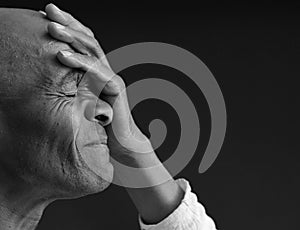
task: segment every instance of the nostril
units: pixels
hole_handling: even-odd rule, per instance
[[[106,125],[109,121],[109,117],[105,115],[101,114],[102,115],[97,115],[95,118],[97,121],[103,125]]]

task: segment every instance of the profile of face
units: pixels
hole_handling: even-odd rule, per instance
[[[107,145],[107,138],[104,127],[112,121],[113,112],[111,107],[96,95],[91,94],[78,104],[76,95],[83,81],[84,72],[78,69],[72,69],[63,65],[57,60],[56,55],[59,50],[73,50],[68,44],[56,40],[50,37],[47,32],[48,21],[41,13],[29,10],[17,9],[1,9],[0,20],[0,121],[0,178],[8,184],[18,183],[42,191],[46,191],[47,195],[57,198],[73,198],[101,191],[107,187],[113,178],[113,168],[109,160],[109,155]]]

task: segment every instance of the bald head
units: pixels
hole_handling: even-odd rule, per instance
[[[57,22],[51,15],[51,5],[50,10],[46,9],[47,17],[37,11],[18,9],[0,9],[0,223],[1,229],[19,229],[24,227],[23,218],[28,216],[30,229],[37,224],[44,208],[51,202],[57,199],[78,197],[102,191],[109,185],[113,177],[113,168],[109,161],[108,147],[106,144],[107,136],[104,128],[96,117],[112,117],[112,109],[108,104],[97,97],[87,86],[84,69],[74,68],[63,64],[57,55],[59,51],[67,50],[74,52],[79,51],[73,44],[69,45],[54,38],[60,39],[60,36],[54,36],[51,29],[53,25],[47,18]],[[2,210],[9,210],[7,220],[1,221]],[[81,92],[85,92],[86,97],[81,96]],[[7,228],[3,227],[3,223],[7,223]],[[91,112],[94,106],[96,111]],[[16,216],[13,221],[11,216]]]
[[[9,188],[4,175],[8,175],[12,184],[21,181],[38,192],[47,192],[43,196],[52,197],[76,197],[101,191],[110,183],[103,178],[112,178],[112,166],[107,163],[107,149],[100,146],[90,147],[86,145],[99,136],[103,139],[107,138],[104,128],[99,125],[95,126],[95,117],[87,118],[88,105],[93,98],[89,97],[82,105],[77,104],[78,79],[83,79],[84,71],[63,65],[57,58],[57,53],[62,50],[67,50],[75,52],[67,43],[61,42],[51,37],[48,32],[48,26],[50,22],[43,14],[31,10],[17,9],[0,9],[0,143],[0,186],[4,185]],[[88,162],[93,162],[93,168]],[[106,111],[102,102],[103,111]]]
[[[16,9],[0,8],[0,83],[0,100],[4,98],[17,96],[16,92],[22,90],[27,87],[32,87],[32,84],[42,83],[40,81],[46,80],[51,82],[55,80],[52,76],[58,75],[64,68],[59,64],[55,58],[55,55],[59,49],[65,49],[70,47],[67,44],[59,42],[50,37],[47,32],[47,27],[49,20],[42,14],[36,11],[24,9]]]
[[[36,11],[24,9],[6,8],[0,8],[0,22],[1,28],[5,28],[8,31],[21,35],[21,34],[26,35],[24,36],[34,33],[32,32],[37,32],[37,29],[41,29],[44,25],[45,27],[46,20],[42,14]]]
[[[2,58],[18,58],[24,56],[24,52],[25,53],[38,56],[41,48],[45,43],[49,42],[50,36],[49,38],[46,34],[47,19],[45,19],[41,13],[30,10],[18,9],[12,9],[0,8],[0,34],[1,38],[0,40],[1,50],[4,50],[6,55]]]

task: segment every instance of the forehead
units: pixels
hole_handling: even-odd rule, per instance
[[[0,82],[1,80],[0,88],[7,88],[7,86],[11,85],[10,90],[6,89],[6,91],[18,93],[16,92],[31,90],[54,89],[61,78],[68,73],[71,69],[61,64],[56,57],[58,51],[61,50],[71,49],[69,45],[51,38],[47,31],[47,26],[49,22],[41,13],[33,11],[21,10],[4,10],[0,9],[0,46],[1,50],[0,55],[0,67],[1,71]]]
[[[67,44],[59,41],[55,39],[50,36],[47,30],[48,23],[50,22],[45,16],[38,12],[32,11],[29,15],[25,15],[20,31],[22,31],[22,38],[24,42],[26,53],[27,51],[30,61],[31,62],[27,62],[31,67],[36,67],[33,69],[37,74],[38,78],[42,79],[46,77],[48,82],[55,81],[65,74],[70,71],[70,68],[65,66],[60,63],[56,57],[57,53],[61,50],[74,50]]]
[[[57,53],[61,49],[71,49],[67,44],[57,41],[48,34],[47,27],[50,21],[42,14],[36,11],[23,9],[18,9],[0,8],[0,31],[3,36],[1,36],[1,41],[4,37],[9,43],[9,38],[16,38],[11,41],[14,43],[13,46],[18,45],[18,47],[30,54],[37,56],[47,53]]]
[[[31,10],[19,9],[5,9],[2,14],[3,9],[0,9],[0,30],[5,29],[8,31],[6,33],[16,38],[18,44],[12,44],[20,46],[18,48],[22,51],[33,57],[50,59],[51,55],[56,55],[59,50],[70,50],[71,48],[68,44],[58,41],[51,37],[48,33],[47,27],[50,21],[42,14],[36,11]]]

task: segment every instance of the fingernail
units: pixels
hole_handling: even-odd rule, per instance
[[[57,29],[64,29],[66,27],[58,23],[53,22],[53,23]]]
[[[51,4],[56,10],[61,11],[57,6],[52,3]]]
[[[40,10],[39,9],[39,13],[44,14],[42,15],[46,16],[46,13],[44,11]]]
[[[72,53],[68,51],[59,51],[63,56],[67,57],[72,55]]]

